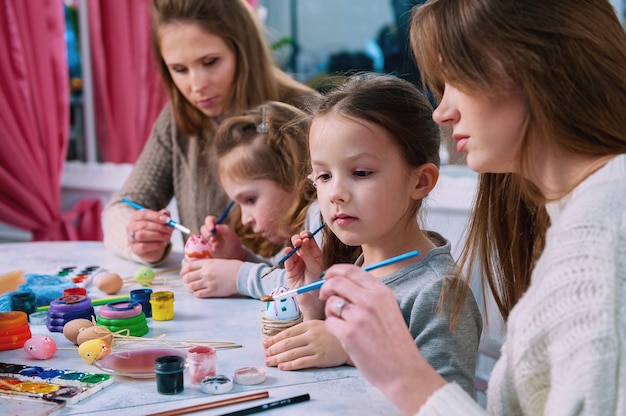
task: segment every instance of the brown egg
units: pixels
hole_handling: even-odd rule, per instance
[[[95,325],[92,321],[86,319],[78,318],[80,319],[75,319],[67,322],[63,327],[63,335],[70,341],[74,344],[78,345],[77,338],[80,331],[85,328],[91,327]]]
[[[103,326],[91,326],[93,327],[81,328],[79,331],[77,338],[77,344],[80,345],[86,341],[94,339],[100,339],[106,341],[110,345],[113,339],[113,335],[107,327]]]
[[[112,295],[118,293],[121,289],[123,285],[123,280],[118,274],[114,273],[106,273],[96,277],[95,284],[97,288],[108,295]]]

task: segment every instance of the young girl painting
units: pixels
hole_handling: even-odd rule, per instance
[[[301,249],[286,262],[288,285],[293,288],[317,280],[324,268],[337,263],[354,263],[365,266],[414,250],[420,251],[420,256],[369,272],[393,291],[415,344],[433,367],[447,380],[456,382],[472,394],[476,354],[482,327],[482,320],[474,298],[468,295],[461,305],[462,312],[454,323],[450,321],[451,310],[440,306],[440,295],[444,287],[451,283],[458,270],[451,255],[451,243],[439,234],[421,229],[418,220],[418,212],[423,200],[437,183],[440,141],[439,129],[432,119],[432,108],[425,97],[411,84],[396,77],[363,74],[354,77],[319,100],[314,108],[309,133],[309,149],[312,172],[310,176],[315,186],[322,215],[327,224],[323,249],[305,232],[292,237],[292,245],[301,245]],[[352,364],[337,339],[326,330],[324,323],[324,306],[315,291],[297,296],[306,321],[265,340],[266,364],[284,370]]]
[[[305,113],[290,105],[278,102],[268,102],[239,116],[231,117],[223,121],[216,133],[214,151],[217,157],[217,170],[221,185],[230,199],[240,206],[241,222],[274,244],[288,244],[290,236],[299,231],[316,229],[321,225],[318,205],[315,201],[315,188],[305,182],[307,169],[307,134],[308,124]],[[282,251],[272,258],[266,258],[254,255],[243,247],[236,233],[227,224],[216,224],[217,216],[208,216],[200,231],[209,241],[213,258],[186,263],[180,271],[187,288],[199,297],[229,296],[238,294],[258,298],[285,284],[285,271],[281,269],[272,271],[267,277],[262,278],[283,256]]]

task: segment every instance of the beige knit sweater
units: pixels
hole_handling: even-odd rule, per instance
[[[119,200],[122,196],[153,210],[164,209],[174,196],[176,199],[179,216],[179,222],[197,233],[207,215],[219,215],[229,202],[221,187],[215,173],[216,165],[211,153],[206,150],[210,142],[207,138],[187,137],[177,130],[171,107],[168,103],[164,108],[155,122],[151,135],[126,182],[105,207],[102,216],[104,243],[108,250],[124,258],[141,263],[143,261],[131,251],[125,229],[134,209]],[[165,256],[169,253],[167,249]]]
[[[501,357],[492,371],[487,394],[488,414],[500,415],[626,415],[626,155],[620,155],[589,177],[568,195],[560,200],[546,205],[551,221],[544,250],[534,269],[530,287],[509,315],[506,338]],[[418,415],[476,415],[484,412],[458,385],[449,384],[433,394],[420,411]]]

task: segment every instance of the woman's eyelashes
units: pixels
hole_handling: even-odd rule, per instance
[[[212,58],[204,61],[203,64],[205,66],[211,66],[217,63],[218,62],[218,58]]]
[[[176,65],[172,65],[168,67],[170,71],[178,74],[184,74],[188,72],[188,68],[185,66]],[[215,57],[210,57],[212,58],[207,58],[202,61],[202,65],[206,67],[210,67],[216,64],[219,60],[219,58]]]
[[[169,66],[170,72],[171,72],[179,74],[183,74],[187,72],[187,68],[186,67],[178,66]]]

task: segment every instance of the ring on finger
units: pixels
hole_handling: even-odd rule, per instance
[[[132,242],[136,243],[138,241],[135,238],[135,231],[131,231],[130,234],[130,235]]]
[[[338,318],[342,318],[342,314],[343,310],[346,305],[346,301],[342,299],[337,303],[336,310],[336,314]]]

